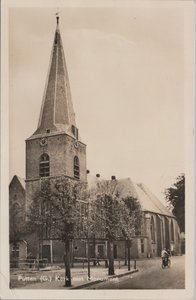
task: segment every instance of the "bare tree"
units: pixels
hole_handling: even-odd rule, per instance
[[[136,218],[136,214],[130,208],[134,208],[129,205],[131,201],[135,203],[137,201],[128,197],[125,199],[123,197],[121,188],[117,180],[112,180],[102,181],[101,180],[97,182],[97,186],[91,192],[91,197],[90,201],[91,205],[91,232],[94,232],[97,238],[103,237],[107,239],[108,243],[108,254],[109,264],[108,275],[114,275],[114,264],[113,249],[114,241],[120,239],[124,238],[125,240],[130,241],[131,237],[135,232]],[[137,209],[139,216],[140,207],[138,203]],[[139,218],[138,222],[141,220]]]
[[[80,200],[84,199],[86,186],[85,184],[79,181],[75,181],[65,177],[61,177],[56,179],[43,179],[42,181],[41,188],[38,195],[36,194],[30,208],[29,215],[29,223],[31,228],[33,227],[39,231],[43,237],[50,239],[54,238],[63,241],[65,246],[64,251],[65,275],[65,286],[70,287],[71,285],[70,252],[70,244],[76,235],[77,227],[78,222],[80,222],[80,213],[77,205]]]

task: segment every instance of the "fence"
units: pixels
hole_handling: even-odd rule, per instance
[[[37,259],[32,258],[28,259],[11,259],[10,262],[10,268],[16,268],[29,269],[36,270],[40,268],[44,268],[48,266],[48,259]]]
[[[101,261],[105,263],[105,268],[108,268],[108,259],[104,258],[90,258],[89,260],[90,264],[92,261],[93,265],[97,265]],[[88,258],[84,257],[85,258],[81,257],[75,257],[74,260],[75,263],[80,262],[82,263],[83,270],[85,266],[85,263],[88,263]],[[125,264],[123,264],[121,259],[113,259],[115,260],[113,261],[117,263],[119,270],[123,265]],[[133,268],[136,269],[136,260],[133,260]]]

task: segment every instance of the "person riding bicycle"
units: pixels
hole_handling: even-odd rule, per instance
[[[167,248],[164,248],[161,253],[161,256],[162,260],[168,261],[169,257],[169,254],[167,250],[165,249]]]

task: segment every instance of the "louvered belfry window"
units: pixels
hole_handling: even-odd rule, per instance
[[[40,160],[39,169],[40,177],[46,177],[50,175],[50,166],[49,155],[46,153],[45,153],[41,155]]]
[[[80,177],[80,171],[79,160],[77,156],[75,156],[74,159],[74,178],[79,179]]]

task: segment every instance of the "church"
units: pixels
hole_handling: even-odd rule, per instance
[[[25,180],[16,175],[13,178],[9,186],[9,194],[10,208],[16,203],[22,207],[24,215],[32,201],[34,195],[40,188],[42,178],[57,178],[63,176],[75,180],[80,180],[88,183],[90,188],[100,178],[91,176],[87,170],[86,153],[86,145],[81,139],[76,123],[74,110],[72,100],[68,74],[59,26],[59,18],[57,15],[57,22],[52,49],[48,74],[37,129],[30,137],[26,139],[26,176]],[[161,250],[165,247],[171,250],[174,255],[180,254],[180,231],[175,217],[156,197],[143,183],[135,183],[129,178],[117,179],[123,190],[124,194],[137,198],[141,205],[143,213],[143,219],[141,232],[132,238],[131,249],[131,257],[135,258],[139,257],[144,258],[160,256]],[[42,258],[47,258],[50,263],[61,262],[63,259],[63,250],[62,243],[58,241],[44,240],[42,246]],[[18,244],[14,246],[17,250],[17,257],[24,260],[30,252],[37,258],[37,246],[34,241],[24,237]],[[87,245],[85,240],[80,241],[74,240],[72,246],[73,259],[79,257],[87,257]],[[124,259],[127,251],[124,241],[117,241],[114,246],[114,258],[119,259]],[[95,240],[95,252],[99,251],[101,258],[107,258],[107,240]],[[12,243],[10,246],[10,257],[14,251]],[[93,257],[93,250],[90,256]]]

